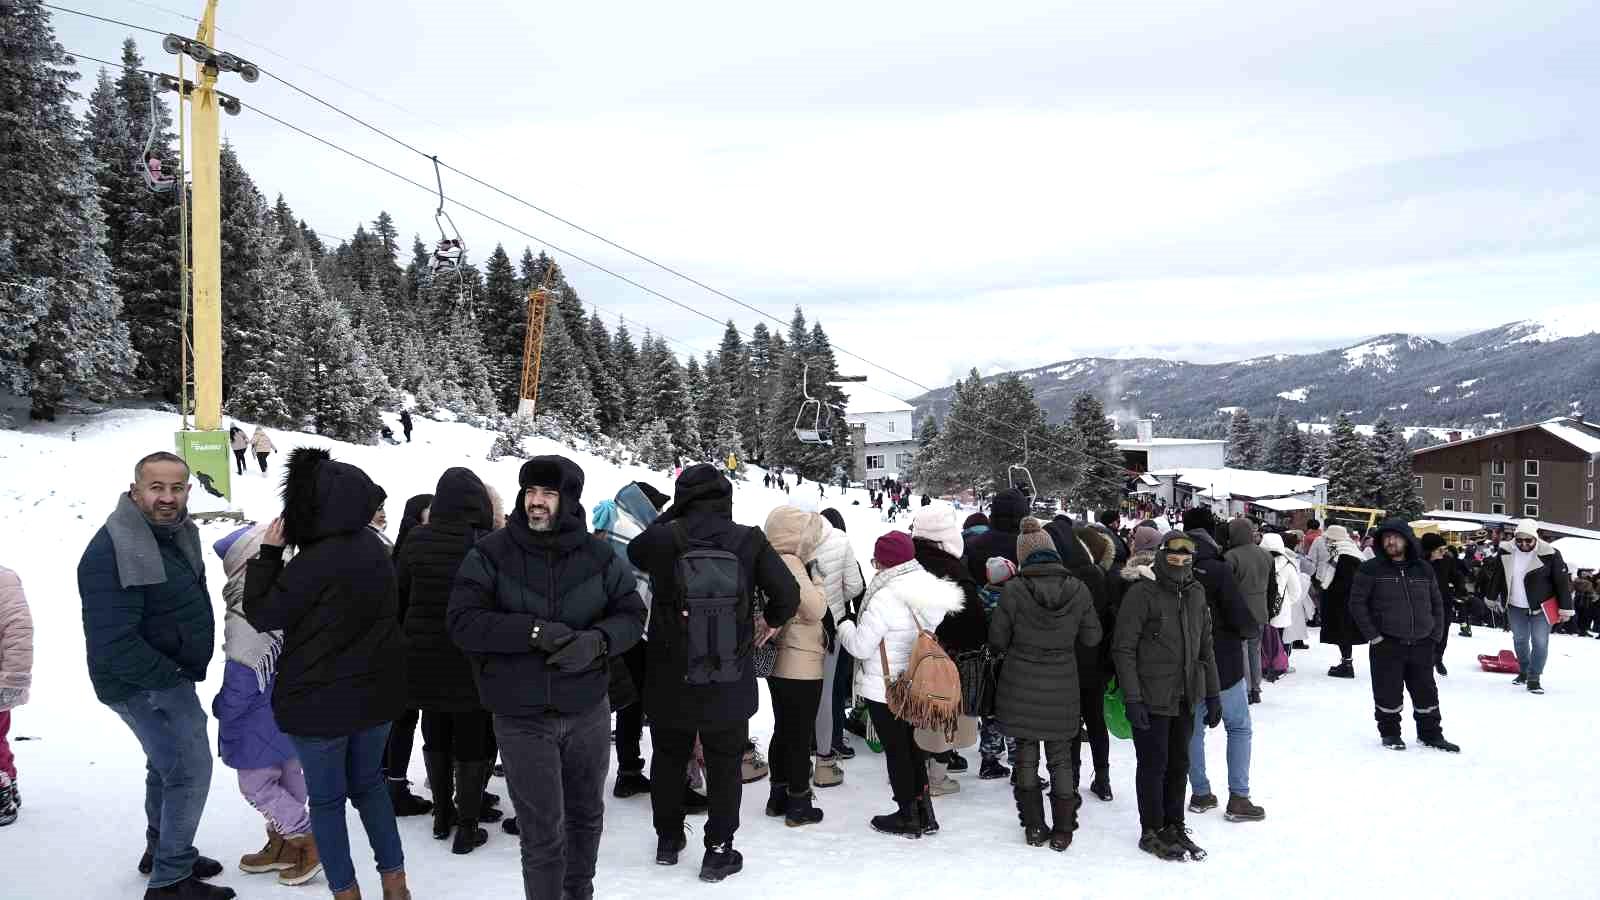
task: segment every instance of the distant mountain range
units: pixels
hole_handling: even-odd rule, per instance
[[[1581,310],[1542,320],[1517,321],[1447,342],[1408,334],[1384,334],[1347,347],[1309,354],[1278,354],[1216,364],[1196,364],[1163,359],[1080,358],[1020,371],[1052,422],[1066,419],[1074,399],[1083,392],[1095,393],[1124,428],[1138,418],[1154,418],[1158,436],[1221,436],[1235,407],[1244,407],[1253,418],[1269,418],[1279,411],[1303,423],[1330,422],[1343,410],[1358,423],[1370,423],[1384,414],[1399,425],[1484,430],[1578,412],[1600,414],[1600,306],[1588,312]],[[948,386],[913,399],[919,417],[930,413],[943,418],[954,389]]]

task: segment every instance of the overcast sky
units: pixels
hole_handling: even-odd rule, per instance
[[[837,344],[932,386],[970,368],[1025,367],[1081,355],[1157,354],[1205,361],[1335,346],[1388,330],[1450,336],[1600,297],[1600,5],[1590,2],[1187,0],[1168,2],[820,2],[552,3],[416,0],[222,0],[219,43],[456,165],[785,319],[799,302]],[[280,192],[319,232],[339,237],[386,208],[406,235],[433,232],[431,197],[247,112],[223,125],[268,197]],[[446,192],[747,330],[758,317],[447,173]],[[421,181],[432,181],[429,163],[266,79],[250,86],[229,75],[223,88]],[[716,326],[572,260],[562,259],[572,283],[614,323],[618,313],[700,350],[721,336]],[[114,59],[125,29],[57,13],[57,37],[70,49]],[[132,0],[61,0],[86,10],[192,35],[193,23]],[[454,215],[474,261],[503,241],[516,256],[529,239],[458,210]],[[903,397],[921,390],[843,356],[842,366]],[[170,66],[154,35],[139,35],[149,66]],[[156,6],[197,15],[200,1],[151,0]]]

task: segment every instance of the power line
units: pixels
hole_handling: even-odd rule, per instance
[[[165,37],[167,32],[138,25],[117,19],[103,16],[71,8],[59,6],[49,3],[40,3],[42,7],[95,20]]]

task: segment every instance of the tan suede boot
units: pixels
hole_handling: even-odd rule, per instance
[[[382,874],[383,900],[411,900],[411,895],[408,889],[404,870],[396,871]]]
[[[308,833],[289,837],[285,839],[286,848],[284,858],[292,862],[292,866],[279,872],[279,883],[288,886],[295,886],[303,884],[314,878],[324,870],[312,835]]]
[[[239,869],[245,873],[256,874],[267,873],[290,868],[292,862],[284,859],[285,845],[285,838],[268,825],[267,830],[267,843],[259,852],[246,854],[240,858]]]

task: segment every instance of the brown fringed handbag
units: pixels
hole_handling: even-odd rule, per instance
[[[962,686],[958,668],[938,642],[934,634],[919,626],[918,634],[905,670],[891,683],[888,676],[889,665],[884,642],[880,642],[880,657],[886,693],[886,705],[892,714],[915,727],[943,734],[947,742],[954,742],[957,731],[957,721],[962,712]]]

